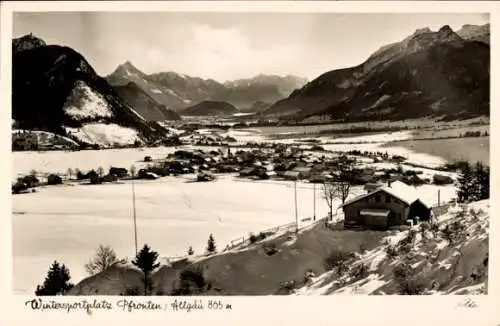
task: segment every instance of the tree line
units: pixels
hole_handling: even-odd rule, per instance
[[[153,250],[146,243],[137,254],[132,262],[142,273],[142,279],[143,289],[128,287],[125,292],[126,295],[152,295],[153,291],[152,273],[161,265],[158,261],[159,253]],[[70,282],[71,278],[69,269],[64,265],[55,260],[51,266],[50,266],[42,285],[38,285],[35,291],[35,295],[40,296],[45,296],[66,295],[75,285]],[[97,249],[94,257],[85,264],[85,269],[89,275],[95,275],[104,272],[109,269],[120,261],[111,246],[100,245]],[[189,269],[180,274],[180,286],[173,291],[171,295],[176,295],[189,294],[194,292],[203,290],[207,284],[204,280],[201,271],[194,269]],[[217,248],[214,236],[210,233],[207,243],[206,252],[210,255],[217,252]],[[194,255],[194,251],[191,245],[188,249],[188,256]],[[203,285],[202,289],[199,285]]]

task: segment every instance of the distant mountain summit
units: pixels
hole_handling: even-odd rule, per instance
[[[157,124],[149,123],[130,106],[126,104],[111,86],[103,78],[99,77],[82,55],[68,47],[56,45],[46,45],[44,41],[29,34],[12,41],[13,65],[12,117],[20,128],[44,130],[63,135],[68,135],[83,143],[114,143],[122,145],[151,140],[160,136],[165,130]],[[127,137],[119,136],[127,133]]]
[[[232,105],[226,102],[218,101],[204,101],[193,106],[187,108],[181,111],[181,115],[188,116],[207,116],[228,115],[233,114],[239,111]]]
[[[308,81],[303,78],[292,76],[259,75],[252,78],[220,83],[212,79],[204,79],[190,76],[171,71],[155,73],[149,75],[142,72],[128,61],[123,64],[119,65],[115,71],[105,78],[114,86],[120,86],[132,81],[136,84],[159,103],[173,110],[178,111],[204,101],[220,101],[229,103],[240,109],[250,109],[256,101],[272,103],[288,96],[292,91],[301,87]]]
[[[450,118],[489,115],[490,59],[490,49],[488,43],[464,39],[448,26],[444,26],[434,33],[427,28],[420,29],[400,42],[393,43],[383,47],[370,56],[364,63],[354,67],[329,71],[292,93],[289,97],[274,104],[265,113],[269,115],[287,115],[292,119],[303,119],[315,116],[328,116],[332,119],[341,121],[392,120],[430,116],[443,116]],[[476,34],[471,32],[475,28],[466,28],[472,40]]]

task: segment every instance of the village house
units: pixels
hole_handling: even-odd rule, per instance
[[[311,176],[311,172],[312,168],[311,167],[303,166],[297,166],[291,171],[293,172],[297,172],[298,174],[298,178],[301,179],[307,179]]]
[[[431,214],[431,206],[421,200],[418,193],[415,189],[400,181],[396,181],[350,200],[339,206],[343,209],[344,215],[344,227],[362,227],[382,229],[386,229],[391,226],[402,225],[407,224],[407,220],[420,221],[430,220]]]
[[[300,172],[294,171],[285,171],[280,175],[286,180],[298,180],[300,177]]]

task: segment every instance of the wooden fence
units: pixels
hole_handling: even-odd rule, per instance
[[[431,208],[433,213],[434,213],[434,216],[437,217],[441,216],[447,213],[452,204],[451,203],[448,203],[437,206],[439,205],[434,206]]]

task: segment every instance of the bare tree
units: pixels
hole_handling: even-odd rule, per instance
[[[136,172],[136,168],[135,165],[131,165],[130,169],[129,170],[132,177],[135,177]]]
[[[95,256],[85,265],[86,271],[91,275],[93,275],[104,271],[111,267],[112,265],[118,261],[117,257],[113,249],[109,246],[103,246],[102,244],[97,248]]]
[[[346,181],[340,181],[333,183],[323,183],[323,196],[330,210],[330,219],[333,215],[333,207],[335,199],[340,199],[343,205],[344,204],[349,195],[351,186],[350,182]]]
[[[323,197],[325,200],[330,211],[329,213],[330,219],[333,215],[333,202],[336,197],[336,194],[334,184],[325,182],[323,185]]]
[[[70,180],[73,174],[73,170],[70,168],[68,168],[67,171],[67,180]]]
[[[344,204],[349,195],[351,187],[351,186],[350,182],[346,180],[347,181],[342,181],[338,182],[335,184],[337,189],[338,197],[342,202],[342,204]]]

